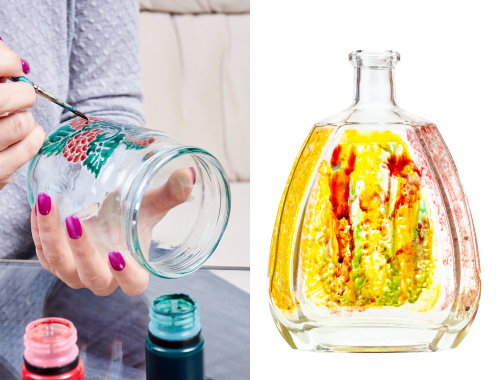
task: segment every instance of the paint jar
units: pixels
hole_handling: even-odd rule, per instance
[[[26,331],[24,337],[24,362],[21,368],[21,380],[84,380],[84,368],[82,360],[79,357],[79,350],[76,344],[77,340],[77,332],[75,327],[70,321],[60,318],[43,318],[32,322],[26,327]]]
[[[204,339],[201,333],[200,314],[198,303],[192,298],[183,294],[163,295],[154,300],[149,310],[150,321],[149,326],[149,333],[146,343],[146,372],[148,380],[205,380],[204,369]]]
[[[70,214],[78,217],[97,248],[104,257],[113,250],[128,254],[141,266],[152,274],[166,278],[177,278],[196,271],[214,252],[226,228],[230,210],[230,191],[226,174],[217,159],[202,149],[185,145],[165,133],[92,117],[88,120],[76,119],[62,124],[48,135],[40,151],[31,162],[27,179],[27,193],[32,208],[39,192],[49,193],[57,205],[62,224]]]
[[[284,338],[292,348],[311,351],[390,352],[444,350],[457,347],[469,330],[477,312],[480,298],[480,267],[475,231],[468,204],[453,159],[435,124],[401,109],[395,102],[395,67],[401,56],[393,51],[355,51],[348,56],[354,67],[354,101],[349,108],[314,125],[296,159],[280,204],[274,228],[270,254],[268,278],[270,308],[275,323]]]

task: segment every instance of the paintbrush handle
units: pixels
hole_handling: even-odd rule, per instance
[[[26,77],[8,77],[12,81],[17,82],[21,81],[29,84],[33,87],[36,93],[56,104],[83,118],[89,120],[84,114],[77,110],[72,106],[56,97],[49,92],[45,90],[39,86],[35,84]]]

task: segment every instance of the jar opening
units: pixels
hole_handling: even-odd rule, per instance
[[[182,277],[198,269],[211,255],[217,247],[229,217],[230,199],[228,181],[222,168],[215,158],[201,149],[190,147],[183,147],[160,152],[150,158],[139,173],[131,190],[127,207],[127,240],[129,249],[143,267],[159,277],[170,278]]]
[[[361,67],[370,68],[394,68],[400,60],[400,54],[394,51],[390,50],[373,50],[375,51],[367,50],[359,50],[349,53],[349,60],[355,68]]]

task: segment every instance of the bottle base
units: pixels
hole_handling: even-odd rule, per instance
[[[292,348],[305,351],[318,352],[382,353],[393,352],[431,352],[442,351],[455,348],[459,345],[470,329],[473,319],[464,328],[453,331],[445,329],[429,329],[398,326],[365,326],[313,327],[309,326],[298,329],[288,328],[278,320],[274,319],[277,327],[283,337]]]

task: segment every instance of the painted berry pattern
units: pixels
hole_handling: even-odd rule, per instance
[[[89,121],[79,117],[74,119],[70,121],[70,126],[75,130],[80,130],[87,125],[91,123],[100,121],[104,120],[103,118],[95,117],[89,117]]]
[[[44,142],[39,152],[40,155],[45,155],[49,156],[62,154],[65,159],[70,163],[79,163],[97,179],[102,169],[115,150],[122,144],[124,145],[126,150],[138,150],[146,148],[154,142],[154,138],[143,139],[136,137],[139,128],[95,117],[90,117],[89,121],[79,118],[63,125],[54,132],[50,134]]]
[[[87,150],[89,143],[95,140],[97,135],[105,131],[102,129],[96,129],[94,130],[88,130],[83,133],[80,133],[69,139],[67,145],[63,150],[63,156],[66,158],[68,162],[75,162],[84,161],[87,157]]]
[[[124,143],[127,147],[127,149],[137,149],[137,150],[146,148],[148,146],[154,142],[156,140],[153,138],[145,139],[141,139],[129,137],[127,137],[124,142]]]
[[[143,161],[145,162],[146,161],[152,157],[159,151],[156,150],[152,150],[154,151],[151,151],[144,156],[142,160]]]

